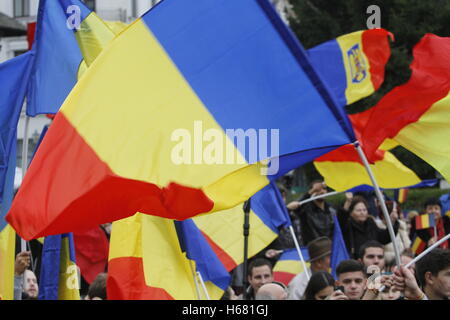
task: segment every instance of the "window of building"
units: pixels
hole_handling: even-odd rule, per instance
[[[30,14],[30,0],[13,0],[14,8],[14,17],[22,17],[29,16]]]
[[[84,0],[84,1],[86,5],[90,10],[95,11],[95,7],[96,1],[94,0]]]

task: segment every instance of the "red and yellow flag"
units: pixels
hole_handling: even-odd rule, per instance
[[[369,120],[362,133],[366,153],[370,156],[374,154],[380,145],[387,139],[393,139],[398,143],[411,151],[429,163],[443,175],[448,181],[450,177],[450,167],[448,159],[450,155],[450,148],[447,139],[450,133],[450,66],[448,62],[450,55],[450,38],[437,36],[432,34],[426,34],[416,46],[413,51],[414,60],[410,67],[413,72],[408,82],[395,88],[381,99],[378,104],[367,111]]]

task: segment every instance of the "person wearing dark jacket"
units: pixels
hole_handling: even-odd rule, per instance
[[[305,246],[312,241],[320,237],[326,237],[331,239],[333,238],[334,224],[333,214],[335,214],[335,210],[322,198],[300,205],[300,202],[314,196],[325,194],[328,193],[324,182],[315,180],[317,181],[312,182],[310,190],[298,201],[294,201],[288,204],[288,209],[294,211],[295,215],[297,215],[300,221],[300,225],[301,237]]]
[[[346,246],[352,258],[355,259],[361,258],[359,256],[360,247],[369,240],[375,240],[383,244],[387,244],[391,242],[391,240],[388,229],[383,229],[379,228],[373,218],[368,214],[367,203],[363,197],[353,197],[347,211],[342,207],[338,212],[338,220],[340,224]],[[391,216],[391,220],[393,223],[394,232],[397,233],[399,225],[397,219],[399,216],[392,212]]]
[[[416,230],[416,223],[415,219],[411,219],[411,233],[413,236],[417,235],[428,247],[432,245],[440,239],[446,235],[450,233],[450,219],[447,215],[442,216],[442,207],[441,203],[438,199],[434,198],[428,198],[424,205],[425,213],[426,214],[434,215],[435,222],[436,224],[436,228],[433,227],[425,229]],[[449,248],[450,241],[446,240],[438,247],[445,249]]]

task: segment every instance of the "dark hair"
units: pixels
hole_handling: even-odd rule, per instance
[[[252,276],[252,272],[254,268],[263,266],[267,265],[270,268],[271,274],[272,272],[273,267],[270,261],[264,258],[257,258],[253,260],[252,260],[249,265],[248,268],[248,276]]]
[[[88,295],[90,299],[92,299],[96,297],[106,301],[107,297],[107,292],[106,288],[107,282],[107,274],[105,273],[101,273],[97,275],[97,276],[94,280],[90,285],[88,291]]]
[[[350,259],[351,260],[347,260],[341,261],[341,263],[337,266],[336,270],[336,274],[338,278],[342,273],[352,272],[362,272],[365,276],[365,269],[363,264],[359,261]]]
[[[359,203],[363,203],[366,206],[367,210],[369,206],[368,205],[367,201],[361,196],[354,196],[352,200],[348,210],[349,214],[350,213],[353,211],[355,206]]]
[[[424,205],[424,209],[426,209],[427,206],[432,205],[438,205],[442,210],[442,205],[440,201],[438,200],[440,199],[434,198],[429,198],[425,201]]]
[[[318,183],[322,183],[325,181],[322,179],[317,179],[313,180],[309,185],[310,190],[314,185],[314,184]]]
[[[315,300],[315,295],[320,291],[324,289],[329,286],[333,286],[334,288],[335,281],[331,274],[327,272],[323,271],[319,271],[319,272],[313,274],[311,277],[305,290],[304,296],[304,300]]]
[[[359,250],[359,257],[362,259],[364,257],[366,249],[369,248],[380,248],[384,250],[384,245],[383,245],[379,242],[375,240],[369,240],[362,244]]]
[[[437,248],[431,251],[420,260],[416,264],[416,269],[418,280],[422,287],[425,287],[426,283],[425,278],[425,273],[430,271],[432,275],[437,276],[438,273],[443,270],[450,267],[450,250],[443,249]]]

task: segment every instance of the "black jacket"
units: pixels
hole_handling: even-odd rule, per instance
[[[335,210],[327,203],[325,202],[323,211],[314,201],[305,204],[295,211],[295,214],[299,216],[300,221],[300,225],[301,235],[303,241],[303,245],[306,245],[313,240],[319,237],[325,236],[332,239],[333,235],[334,227],[334,223],[333,214],[335,214]],[[308,196],[305,196],[299,201],[309,198],[309,193]]]
[[[340,224],[346,246],[350,255],[354,260],[359,258],[359,249],[364,243],[370,240],[375,240],[385,245],[391,242],[391,240],[388,229],[380,229],[370,215],[365,222],[361,224],[352,219],[349,212],[341,208],[338,212],[338,220]],[[397,234],[399,224],[397,220],[393,226],[395,234]]]

